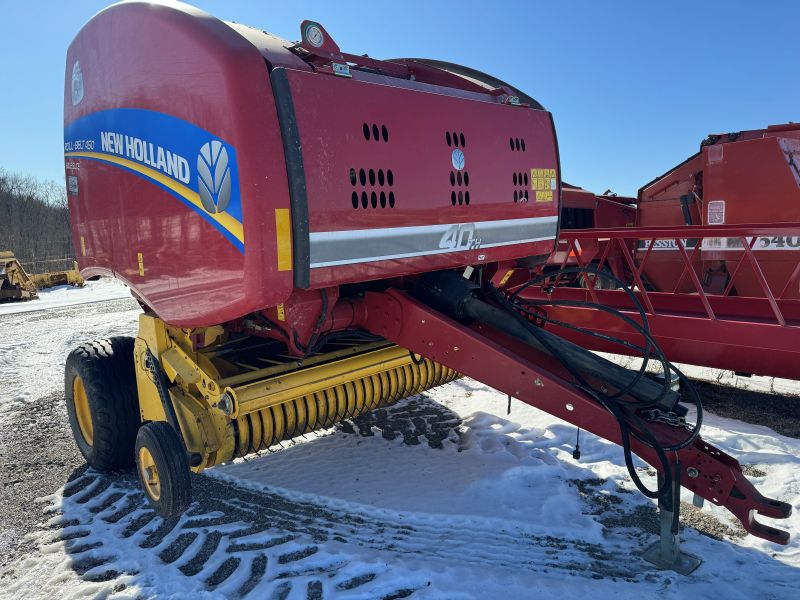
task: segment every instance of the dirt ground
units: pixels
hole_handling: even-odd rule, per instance
[[[32,549],[23,537],[31,532],[42,519],[40,511],[36,509],[35,498],[51,493],[66,483],[72,475],[84,469],[84,461],[73,441],[68,424],[63,394],[52,394],[31,403],[28,410],[15,412],[8,425],[0,426],[0,479],[3,483],[0,489],[0,568],[12,561],[21,553]]]
[[[728,417],[752,424],[766,426],[785,436],[800,438],[800,398],[749,390],[745,391],[737,388],[705,382],[695,381],[694,384],[702,400],[705,410],[721,416]]]
[[[101,498],[130,498],[123,513],[114,516],[124,528],[121,535],[129,535],[145,526],[152,517],[152,510],[140,517],[143,498],[132,470],[106,476],[88,471],[76,448],[69,428],[62,394],[54,393],[29,404],[27,409],[13,414],[12,426],[0,428],[0,502],[0,572],[21,556],[36,549],[25,535],[40,530],[48,516],[45,506],[34,500],[52,493],[66,484],[65,494],[87,503],[101,502]],[[767,426],[785,435],[800,437],[800,400],[735,389],[707,383],[697,383],[707,411],[720,415]],[[405,405],[401,412],[381,411],[340,425],[336,435],[373,435],[376,426],[386,438],[401,436],[406,444],[420,444],[418,431],[427,432],[426,440],[434,447],[461,424],[458,416],[423,398]],[[204,528],[215,523],[200,518],[201,514],[223,511],[222,521],[250,521],[254,532],[263,526],[264,509],[250,510],[250,505],[263,507],[265,500],[248,491],[206,476],[194,476],[193,481],[194,494],[200,505],[196,510]],[[634,513],[624,511],[618,497],[598,492],[604,480],[574,482],[588,506],[607,528],[630,528],[633,536],[648,536],[657,532],[657,517],[654,507],[638,507]],[[302,533],[335,538],[347,524],[343,515],[322,515],[318,507],[284,506],[285,500],[276,497],[268,500],[273,511],[267,515],[274,520],[284,513],[292,516],[287,521],[287,540]],[[682,522],[711,537],[734,539],[744,534],[689,505],[682,505]],[[202,569],[207,558],[224,540],[222,536],[202,529],[209,538],[186,569]],[[164,551],[163,561],[174,562],[199,534],[190,528]],[[209,589],[230,575],[239,565],[232,559],[209,578]],[[314,552],[311,546],[307,556],[281,555],[286,564],[304,560]],[[295,532],[288,523],[309,522],[310,532]],[[262,567],[257,556],[250,566],[255,582]],[[156,537],[170,535],[170,526],[165,521],[165,528],[159,528]],[[625,577],[624,573],[601,572],[601,576]],[[97,566],[76,564],[75,568],[88,570]],[[76,549],[87,543],[76,536]],[[120,488],[117,494],[107,495],[111,488]],[[380,530],[391,525],[375,524]],[[239,548],[232,539],[231,549]],[[235,505],[229,498],[237,498]]]

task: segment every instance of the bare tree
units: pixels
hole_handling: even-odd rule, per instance
[[[51,259],[73,258],[74,254],[69,229],[69,214],[65,186],[52,181],[43,181],[32,177],[8,173],[0,168],[0,249],[8,249],[14,251],[20,261],[27,266]]]

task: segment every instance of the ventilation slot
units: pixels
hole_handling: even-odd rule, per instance
[[[511,151],[518,151],[525,152],[526,150],[525,140],[522,138],[510,137],[509,142]]]
[[[393,187],[394,175],[391,169],[385,170],[381,168],[377,169],[371,168],[367,169],[363,168],[350,168],[348,172],[348,179],[353,188],[351,195],[351,202],[353,209],[364,208],[384,208],[388,206],[393,209],[395,202],[395,196],[393,191],[385,189]]]
[[[469,205],[470,201],[470,193],[465,188],[469,186],[469,173],[465,170],[452,170],[449,174],[449,178],[452,189],[450,196],[450,201],[452,206],[461,205]],[[445,131],[445,140],[449,148],[464,148],[466,145],[466,139],[463,132],[453,131]]]
[[[387,126],[384,124],[380,125],[376,124],[369,124],[365,122],[362,126],[362,130],[365,140],[369,141],[388,142],[389,140],[389,132]]]
[[[513,185],[514,185],[513,199],[514,203],[527,203],[529,198],[529,193],[528,188],[529,178],[527,172],[515,172],[512,176]]]
[[[445,135],[445,139],[448,147],[459,147],[464,148],[466,145],[466,140],[463,132],[452,132],[447,131]]]

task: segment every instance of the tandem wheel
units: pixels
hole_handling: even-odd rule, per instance
[[[136,437],[135,450],[135,458],[139,479],[148,501],[159,515],[165,518],[177,517],[185,511],[191,500],[191,483],[187,458],[182,443],[173,427],[165,422],[148,422],[140,428]]]
[[[65,367],[65,401],[70,425],[77,447],[89,465],[99,470],[111,470],[130,466],[133,462],[133,453],[136,431],[140,423],[133,355],[134,339],[129,337],[114,337],[107,339],[84,343],[69,354]]]

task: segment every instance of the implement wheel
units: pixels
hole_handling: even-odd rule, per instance
[[[160,516],[165,518],[176,517],[185,511],[191,501],[191,484],[188,464],[185,451],[175,430],[167,422],[150,422],[141,427],[136,438],[135,451],[137,469],[141,485],[149,502]]]
[[[617,285],[611,278],[606,276],[606,274],[611,275],[607,268],[601,268],[597,274],[591,273],[581,273],[578,278],[578,284],[580,288],[588,289],[592,281],[596,279],[593,290],[612,290],[617,289]],[[592,267],[597,268],[593,263]]]
[[[65,395],[67,411],[72,431],[78,448],[89,465],[100,470],[109,470],[130,466],[133,462],[133,453],[136,431],[139,425],[138,401],[133,356],[134,339],[127,337],[115,337],[110,339],[84,343],[69,354],[65,368]]]

